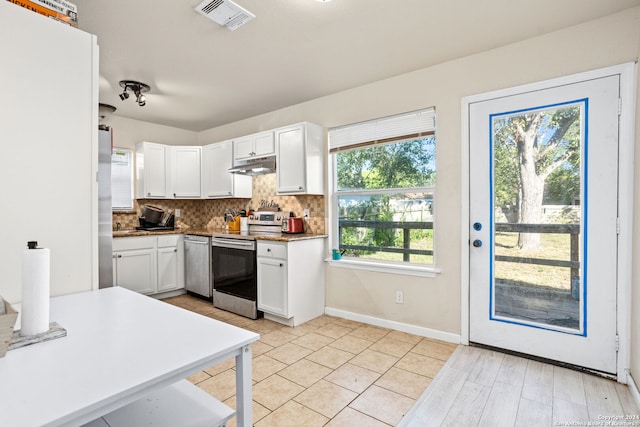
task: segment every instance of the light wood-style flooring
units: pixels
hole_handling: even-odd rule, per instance
[[[614,381],[564,368],[476,347],[459,346],[421,397],[398,425],[403,427],[456,426],[524,427],[579,426],[625,426],[640,427],[640,410],[634,401],[629,388]]]

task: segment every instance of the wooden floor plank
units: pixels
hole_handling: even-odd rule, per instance
[[[561,367],[554,366],[553,370],[554,374],[554,393],[553,391],[554,400],[557,398],[561,399],[582,405],[586,405],[586,401],[583,382],[581,373]]]
[[[515,427],[548,427],[552,426],[552,406],[544,404],[540,402],[523,398],[521,398],[519,403],[517,416],[516,418]]]
[[[403,426],[438,427],[446,417],[450,409],[466,381],[467,373],[456,370],[449,367],[439,373],[430,386],[430,392],[426,395],[426,399],[422,401],[410,420],[404,421],[399,424]]]
[[[616,391],[621,404],[625,415],[635,415],[640,416],[640,409],[633,398],[629,386],[619,383],[615,383]],[[638,420],[638,424],[640,424],[640,420]]]
[[[454,353],[447,363],[449,364],[451,368],[459,371],[468,373],[472,370],[481,354],[483,350],[475,347],[467,346],[459,346]]]
[[[601,421],[608,418],[602,418],[609,416],[619,416],[625,414],[617,393],[613,381],[587,374],[582,374],[589,417],[593,421]]]
[[[509,355],[505,355],[497,375],[496,380],[502,382],[522,387],[527,367],[527,360],[520,357]]]
[[[492,388],[466,381],[464,385],[453,404],[442,424],[442,427],[474,426],[478,424]]]
[[[568,425],[586,425],[590,422],[607,422],[598,417],[633,415],[640,414],[639,410],[627,386],[599,377],[560,367],[480,348],[459,346],[425,392],[401,422],[398,427],[459,426],[524,427]]]
[[[480,419],[478,427],[513,427],[515,423],[516,418],[521,395],[521,387],[499,382],[495,382]]]
[[[553,403],[553,421],[554,425],[568,425],[565,423],[577,423],[574,425],[578,425],[582,424],[587,425],[589,420],[589,416],[586,404],[579,404],[559,398],[554,398]]]
[[[525,399],[534,400],[546,405],[552,406],[553,400],[554,377],[553,372],[553,366],[551,365],[531,360],[527,360],[527,368],[524,381],[522,395]]]
[[[491,387],[495,381],[498,372],[505,355],[496,351],[486,350],[482,352],[475,365],[469,374],[468,380],[474,383]]]

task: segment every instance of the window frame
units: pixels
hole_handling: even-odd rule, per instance
[[[434,124],[433,129],[423,134],[417,135],[413,132],[409,131],[402,133],[402,131],[393,137],[363,142],[363,141],[346,144],[342,143],[337,147],[331,147],[331,133],[335,128],[329,130],[328,174],[329,204],[329,220],[328,229],[330,249],[338,248],[340,239],[339,233],[338,200],[340,195],[363,194],[387,194],[391,192],[399,193],[414,192],[432,192],[435,207],[437,197],[436,193],[437,185],[425,187],[337,191],[337,155],[342,151],[389,143],[389,140],[402,140],[420,137],[435,137],[435,108],[417,111],[429,111],[433,112]],[[435,246],[436,222],[435,218],[436,213],[434,208],[434,224],[433,229],[434,235],[433,264],[422,264],[400,261],[389,261],[374,259],[367,259],[351,257],[344,257],[339,260],[334,260],[330,255],[325,261],[333,267],[346,268],[422,277],[435,277],[441,271],[437,266],[436,250]],[[370,121],[372,123],[400,117],[401,120],[403,115],[397,115]],[[368,121],[354,126],[366,125]],[[416,114],[412,112],[405,115]]]

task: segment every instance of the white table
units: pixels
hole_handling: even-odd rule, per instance
[[[57,322],[67,330],[68,336],[9,351],[0,360],[0,422],[9,426],[81,425],[141,398],[151,391],[156,391],[235,355],[236,371],[237,420],[239,426],[251,426],[251,343],[259,338],[258,334],[193,313],[119,287],[52,298],[50,319]]]

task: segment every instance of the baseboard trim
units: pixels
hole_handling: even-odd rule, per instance
[[[428,338],[435,339],[460,345],[461,339],[460,335],[442,331],[390,320],[380,318],[347,311],[329,307],[325,307],[325,314],[337,317],[385,328],[408,333]]]
[[[640,408],[640,390],[637,383],[635,381],[631,374],[627,374],[627,385],[629,388],[632,396],[637,406]]]

